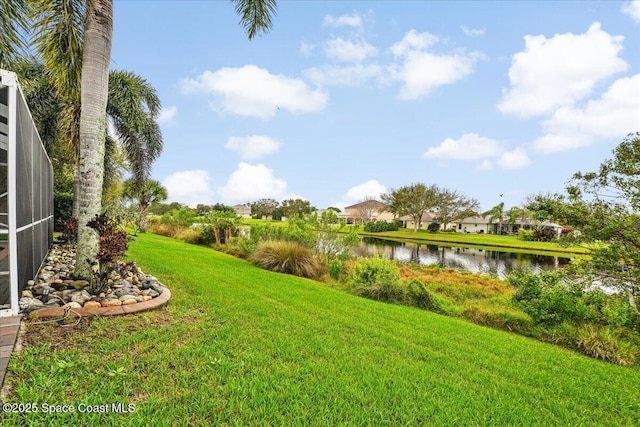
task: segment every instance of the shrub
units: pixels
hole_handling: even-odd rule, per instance
[[[177,239],[185,241],[187,243],[194,244],[198,243],[199,234],[198,230],[190,228],[184,228],[175,232],[173,237]]]
[[[427,229],[429,232],[434,233],[438,232],[438,231],[440,228],[440,224],[436,222],[432,222],[428,225]]]
[[[441,312],[441,307],[435,296],[430,292],[420,280],[416,279],[412,279],[406,286],[407,292],[406,291],[407,304],[413,306],[436,312]]]
[[[161,235],[167,237],[174,237],[178,235],[178,230],[173,225],[169,224],[165,224],[159,223],[160,224],[150,226],[150,231],[156,234]]]
[[[343,263],[340,259],[336,258],[334,258],[329,261],[327,266],[330,276],[335,280],[339,280],[340,276],[343,271]]]
[[[376,232],[397,231],[399,228],[399,222],[373,221],[364,225],[364,232]]]
[[[95,273],[95,277],[91,286],[91,291],[96,294],[104,291],[107,287],[109,274],[115,267],[119,259],[124,256],[128,248],[127,237],[126,231],[119,229],[118,221],[104,214],[94,216],[86,225],[95,230],[99,236],[99,249],[95,260],[90,260],[94,265],[97,264],[98,268]]]
[[[637,342],[631,342],[619,336],[616,330],[608,327],[599,328],[592,325],[586,325],[578,330],[577,344],[580,350],[589,356],[600,359],[627,366],[635,364],[640,354],[640,347]]]
[[[260,244],[251,258],[252,262],[261,267],[272,271],[290,274],[310,278],[320,276],[323,272],[323,268],[322,263],[312,250],[296,242],[280,241],[268,241]]]
[[[66,242],[70,243],[74,243],[77,241],[78,221],[76,217],[72,217],[65,220],[63,219],[58,219],[57,224],[58,222],[59,227],[62,232],[62,239]]]
[[[588,309],[583,301],[584,293],[581,287],[577,284],[561,280],[561,275],[556,272],[546,272],[538,274],[521,271],[511,274],[508,279],[509,283],[516,287],[513,299],[535,322],[547,326],[557,325],[565,321],[582,322],[588,318]]]
[[[534,238],[534,234],[533,230],[529,230],[524,228],[519,228],[518,231],[518,239],[525,241],[533,241]]]
[[[404,288],[400,282],[400,275],[397,265],[393,262],[385,258],[377,257],[370,258],[361,258],[356,263],[349,279],[349,285],[352,291],[359,295],[378,300],[393,302],[402,302],[405,298]]]

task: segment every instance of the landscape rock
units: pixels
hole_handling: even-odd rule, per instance
[[[129,305],[151,300],[161,294],[164,288],[154,276],[145,274],[142,270],[133,263],[118,262],[117,266],[109,273],[105,290],[97,295],[93,295],[88,292],[90,284],[88,280],[80,280],[73,277],[75,266],[75,248],[68,245],[54,245],[50,250],[45,262],[35,279],[28,281],[19,301],[20,309],[24,314],[38,308],[63,306],[68,308],[95,307],[114,307],[122,305]]]
[[[95,308],[99,308],[101,307],[101,303],[96,301],[87,301],[84,305],[83,307],[87,309]]]

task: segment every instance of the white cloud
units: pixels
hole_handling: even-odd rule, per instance
[[[160,124],[171,124],[175,122],[175,117],[177,116],[178,110],[176,106],[170,106],[172,107],[162,108],[156,120]]]
[[[313,44],[302,42],[300,46],[300,51],[303,56],[307,57],[311,56],[312,53],[316,46],[317,45]]]
[[[485,29],[476,29],[470,28],[466,26],[461,26],[461,29],[466,36],[474,37],[481,36],[485,34]]]
[[[377,55],[377,49],[363,40],[352,41],[337,37],[326,42],[324,48],[325,53],[329,59],[344,62],[360,62],[370,57],[373,57]]]
[[[369,199],[375,199],[380,200],[381,194],[386,193],[388,189],[376,180],[370,180],[352,187],[343,195],[339,201],[332,203],[332,206],[337,207],[342,210],[347,206]]]
[[[238,151],[243,159],[255,159],[275,152],[282,146],[280,141],[267,136],[257,135],[250,135],[252,136],[240,137],[229,137],[224,147],[233,151]]]
[[[640,0],[634,0],[632,1],[628,1],[623,4],[621,11],[625,14],[629,15],[635,22],[640,23]]]
[[[353,187],[348,190],[345,196],[346,201],[350,203],[356,203],[366,199],[371,198],[379,199],[381,194],[386,192],[387,188],[376,180],[370,180],[358,185]]]
[[[572,105],[577,101],[589,96],[597,83],[602,80],[627,69],[628,64],[618,56],[622,48],[623,36],[613,36],[602,30],[599,23],[593,23],[586,33],[577,35],[570,33],[556,35],[548,40],[544,35],[535,36],[525,35],[525,50],[514,55],[509,71],[510,89],[503,89],[503,97],[497,107],[503,112],[526,117],[550,113],[559,107]]]
[[[372,78],[380,77],[384,71],[381,66],[373,64],[369,65],[356,64],[349,66],[327,66],[312,68],[303,71],[305,78],[314,83],[320,85],[332,85],[355,86],[359,85]]]
[[[404,99],[414,99],[429,95],[432,90],[439,86],[451,84],[462,79],[474,71],[476,60],[483,56],[476,52],[471,53],[437,54],[425,51],[431,46],[438,41],[437,37],[427,33],[418,33],[414,30],[410,30],[404,37],[402,41],[392,46],[391,51],[402,63],[389,66],[390,79],[402,81],[404,85],[400,89],[399,98]]]
[[[363,23],[362,18],[358,15],[354,13],[350,15],[343,15],[336,17],[330,15],[326,15],[323,22],[325,26],[331,26],[336,27],[347,26],[359,30],[363,29]]]
[[[456,140],[448,138],[441,142],[439,146],[435,147],[431,147],[423,154],[422,158],[433,159],[469,161],[481,161],[477,169],[493,169],[495,165],[503,169],[512,170],[519,169],[530,164],[531,162],[523,148],[518,147],[511,151],[507,151],[504,145],[492,139],[480,136],[474,133],[466,133]]]
[[[162,181],[162,185],[167,189],[168,195],[168,201],[174,201],[186,204],[193,207],[200,203],[205,204],[209,204],[213,203],[213,197],[214,193],[210,186],[210,177],[207,171],[201,170],[184,171],[176,172],[167,177]]]
[[[427,32],[419,33],[413,29],[407,32],[401,41],[393,45],[390,49],[393,54],[397,57],[402,56],[417,50],[423,50],[438,42],[438,37]]]
[[[637,131],[640,124],[640,73],[630,77],[621,78],[614,82],[600,98],[588,101],[583,108],[565,107],[558,109],[549,120],[543,122],[542,127],[547,133],[533,142],[533,149],[542,153],[560,152],[592,144],[598,139],[622,138],[630,132]]]
[[[287,190],[287,182],[274,176],[273,170],[268,168],[262,164],[252,165],[245,162],[240,162],[237,169],[233,172],[224,186],[218,188],[218,193],[224,203],[230,204],[250,202],[263,198],[273,198],[277,200],[281,200],[288,197]]]
[[[328,95],[320,89],[310,89],[301,79],[272,74],[268,70],[260,68],[254,65],[247,65],[239,68],[222,68],[214,72],[206,71],[196,78],[183,79],[181,85],[184,93],[207,93],[220,96],[219,102],[214,103],[215,107],[220,108],[224,112],[249,117],[254,117],[266,120],[272,118],[278,109],[285,110],[295,114],[312,113],[321,111],[328,104]]]
[[[505,150],[500,143],[492,139],[480,136],[474,133],[466,133],[456,140],[447,137],[438,147],[431,147],[423,154],[423,158],[451,159],[454,160],[479,160],[497,157],[504,153]]]
[[[505,152],[496,160],[496,164],[503,169],[512,170],[520,169],[529,165],[531,161],[524,150],[520,146],[512,151]]]

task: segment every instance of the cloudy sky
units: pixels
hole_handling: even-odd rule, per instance
[[[280,200],[295,197],[309,199],[317,208],[348,205],[412,182],[440,185],[478,199],[485,210],[504,200],[508,207],[521,204],[528,194],[561,191],[573,172],[594,170],[629,132],[640,131],[640,1],[556,1],[552,2],[484,1],[280,1],[272,31],[249,42],[230,3],[219,1],[115,1],[112,68],[131,70],[143,76],[158,90],[164,108],[159,118],[166,147],[153,169],[153,177],[168,187],[170,200],[188,204],[243,203],[266,197]]]

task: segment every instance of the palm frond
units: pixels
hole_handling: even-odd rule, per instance
[[[45,66],[59,95],[64,98],[79,99],[82,64],[82,54],[84,23],[86,18],[86,1],[80,0],[29,0],[32,7],[31,15],[34,23],[33,42],[45,62]]]
[[[8,68],[8,64],[17,58],[26,50],[27,44],[25,40],[29,30],[28,22],[29,8],[28,0],[0,0],[0,67],[4,68]]]
[[[266,32],[272,27],[272,18],[276,15],[277,5],[276,0],[231,0],[235,5],[236,12],[240,17],[240,24],[245,30],[249,39],[253,39],[257,35],[261,33]]]

